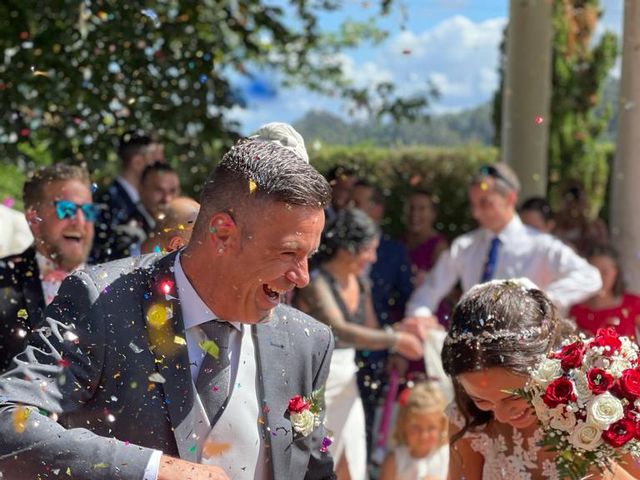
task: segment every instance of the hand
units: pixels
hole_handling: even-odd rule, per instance
[[[158,480],[230,480],[224,470],[217,466],[197,464],[165,455],[162,455],[158,472]]]
[[[423,356],[423,348],[421,340],[416,336],[407,332],[401,331],[396,333],[397,337],[394,347],[394,351],[411,360],[420,360]]]
[[[399,324],[394,325],[394,327],[397,325],[398,330],[411,333],[424,341],[427,336],[428,329],[438,329],[442,331],[443,327],[435,316],[431,315],[426,317],[419,317],[415,316],[411,317],[407,317],[400,322]]]

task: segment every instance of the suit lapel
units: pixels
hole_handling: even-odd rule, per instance
[[[35,256],[35,249],[31,248],[24,252],[22,258],[23,260],[20,264],[20,273],[22,293],[25,301],[25,307],[28,314],[29,326],[33,327],[43,319],[42,314],[45,304],[38,266]]]
[[[196,452],[192,445],[196,442],[190,437],[193,432],[193,423],[194,395],[185,332],[173,269],[177,252],[161,257],[156,264],[150,280],[148,292],[145,294],[144,309],[150,347],[155,355],[157,372],[164,378],[164,383],[155,384],[163,392],[180,455],[184,459],[195,461]]]
[[[256,347],[256,365],[259,378],[261,404],[260,406],[264,417],[263,432],[267,448],[271,458],[272,472],[272,479],[286,478],[291,474],[290,470],[293,441],[293,433],[290,421],[283,416],[288,406],[287,388],[283,382],[284,378],[276,366],[282,366],[291,360],[286,358],[285,353],[290,349],[288,331],[277,328],[280,318],[274,318],[270,323],[255,325],[252,330]]]

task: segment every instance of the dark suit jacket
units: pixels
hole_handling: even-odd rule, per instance
[[[176,253],[162,257],[154,254],[112,262],[74,273],[63,281],[57,297],[45,310],[46,322],[32,337],[26,350],[15,358],[16,367],[0,378],[0,469],[6,478],[36,478],[37,474],[70,468],[75,479],[141,479],[153,448],[188,459],[193,444],[188,419],[195,401],[186,345],[174,341],[176,336],[185,338],[179,299],[162,291],[161,286],[175,279],[172,272]],[[273,479],[333,479],[333,462],[330,455],[319,451],[325,429],[320,425],[308,438],[294,435],[287,411],[289,398],[299,394],[307,396],[325,385],[333,345],[333,337],[329,328],[289,306],[277,306],[270,322],[252,327],[256,349],[259,397],[264,411],[263,434]],[[16,430],[15,417],[21,413],[20,405],[35,406],[23,431]],[[156,372],[163,376],[165,383],[155,383],[148,378]],[[167,321],[161,322],[157,311],[165,312]],[[58,415],[58,423],[51,418],[52,413]]]
[[[130,250],[133,244],[141,244],[152,229],[146,217],[119,182],[114,180],[107,190],[98,196],[99,214],[95,224],[95,237],[89,260],[91,264],[102,263],[130,256]]]
[[[5,371],[14,356],[22,351],[26,345],[28,339],[20,332],[30,332],[42,318],[42,312],[45,305],[42,287],[39,277],[39,271],[35,256],[35,249],[31,247],[20,254],[10,256],[0,259],[0,371]]]

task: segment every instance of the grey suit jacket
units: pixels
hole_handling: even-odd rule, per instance
[[[27,349],[14,358],[12,368],[0,378],[0,470],[5,478],[26,479],[53,472],[70,472],[75,479],[141,479],[153,448],[174,456],[194,450],[186,423],[195,403],[186,344],[179,339],[185,337],[178,297],[165,293],[163,286],[172,285],[175,253],[162,257],[155,255],[124,259],[77,272],[65,279],[56,298],[46,309],[44,326],[32,334]],[[328,327],[285,305],[275,308],[271,322],[253,326],[264,424],[263,430],[273,479],[333,479],[333,462],[329,454],[319,451],[325,429],[320,425],[309,437],[301,437],[292,430],[287,410],[289,399],[295,395],[309,395],[323,386],[327,378],[334,337]]]

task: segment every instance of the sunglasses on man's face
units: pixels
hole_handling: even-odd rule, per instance
[[[96,205],[92,203],[79,204],[66,200],[59,200],[54,202],[57,218],[61,220],[66,219],[71,219],[75,218],[78,209],[82,210],[85,220],[89,222],[93,222],[96,220],[98,211]]]

